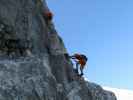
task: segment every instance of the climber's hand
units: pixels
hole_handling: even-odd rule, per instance
[[[68,53],[64,53],[64,56],[67,58],[65,59],[69,59],[69,54]]]

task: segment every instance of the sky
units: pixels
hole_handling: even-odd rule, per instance
[[[70,55],[74,53],[81,53],[85,54],[88,58],[88,61],[86,66],[84,70],[84,77],[88,78],[90,80],[103,86],[109,86],[117,88],[121,88],[133,90],[133,84],[132,86],[133,80],[133,45],[133,14],[132,12],[133,8],[132,3],[133,5],[133,0],[47,0],[48,6],[53,13],[54,17],[53,21],[57,30],[59,35],[63,38],[64,42],[65,45]]]

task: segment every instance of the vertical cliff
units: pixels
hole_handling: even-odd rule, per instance
[[[67,53],[66,48],[65,48],[62,40],[57,33],[52,22],[48,22],[46,18],[44,18],[44,12],[50,11],[49,10],[45,2],[44,5],[41,0],[0,0],[0,100],[116,100],[115,95],[111,92],[103,90],[100,86],[93,83],[88,82],[83,79],[79,79],[73,71],[73,67],[71,61],[63,54]]]

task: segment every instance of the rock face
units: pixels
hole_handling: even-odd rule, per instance
[[[73,71],[73,66],[71,62],[64,54],[67,53],[62,40],[58,35],[56,31],[52,22],[47,21],[44,17],[44,12],[49,11],[47,5],[40,0],[0,0],[0,100],[116,100],[115,95],[111,92],[103,90],[100,86],[86,81],[82,78],[77,78],[75,73]]]

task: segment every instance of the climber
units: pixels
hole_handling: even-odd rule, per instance
[[[71,56],[69,56],[72,60],[73,58],[76,63],[76,67],[75,72],[78,73],[78,67],[80,64],[80,69],[81,73],[80,76],[84,75],[83,74],[83,70],[85,65],[87,61],[87,57],[86,56],[82,54],[76,54],[78,53],[75,54]]]
[[[53,19],[53,15],[52,12],[48,11],[44,11],[43,14],[44,17],[46,21],[51,21]]]

